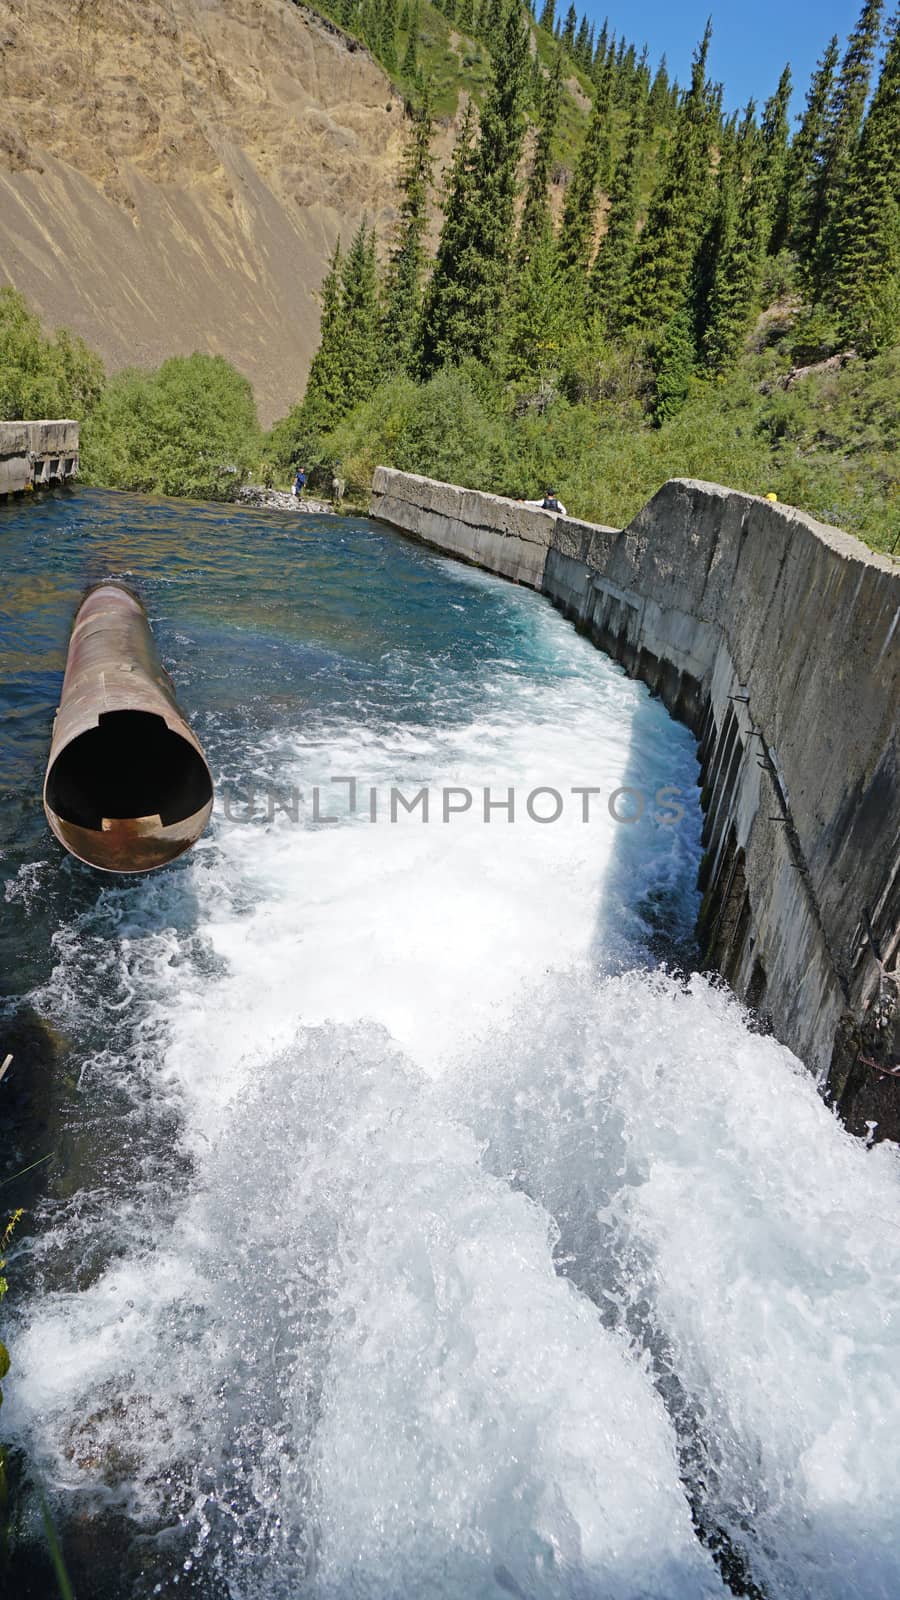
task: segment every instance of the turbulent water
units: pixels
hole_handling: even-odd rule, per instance
[[[2,1415],[13,1498],[12,1594],[52,1595],[42,1496],[80,1596],[202,1595],[224,1600],[504,1600],[694,1600],[736,1592],[778,1600],[879,1600],[900,1593],[900,1209],[895,1152],[851,1141],[820,1102],[812,1078],[720,989],[689,971],[700,833],[695,753],[689,735],[535,596],[446,562],[361,521],[280,517],[82,493],[0,513],[5,730],[0,767],[5,1009],[17,1060],[0,1087],[7,1174],[50,1156],[0,1197],[29,1207],[9,1258],[5,1335],[13,1357]],[[112,574],[137,584],[220,786],[214,827],[188,859],[140,882],[104,879],[62,856],[43,827],[37,796],[71,615],[84,583]]]

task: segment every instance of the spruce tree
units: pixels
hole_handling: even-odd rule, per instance
[[[574,42],[574,54],[579,65],[587,69],[590,65],[591,57],[585,63],[585,57],[588,52],[589,28],[587,16],[583,14]]]
[[[736,161],[722,176],[722,211],[721,238],[709,294],[707,322],[703,334],[703,352],[706,365],[713,371],[725,373],[738,357],[757,303],[766,243],[770,222],[770,194],[764,142],[756,138],[752,127],[739,141]]]
[[[460,0],[458,11],[458,25],[466,34],[471,35],[474,31],[474,21],[473,0]]]
[[[548,189],[552,162],[552,148],[560,115],[562,70],[562,51],[557,47],[548,77],[544,80],[537,137],[532,164],[527,183],[519,227],[517,255],[520,259],[530,254],[534,241],[539,238],[549,217]]]
[[[709,24],[694,57],[691,85],[682,104],[662,176],[650,202],[646,225],[640,237],[633,263],[629,293],[629,320],[640,329],[650,330],[667,325],[687,296],[694,254],[706,221],[711,180],[710,165],[711,129],[706,67],[710,38]]]
[[[560,265],[563,272],[570,275],[586,271],[592,251],[597,205],[598,185],[608,185],[610,156],[610,80],[607,74],[596,94],[586,135],[567,194],[558,246]]]
[[[402,198],[398,223],[389,259],[385,285],[385,307],[382,331],[381,362],[385,376],[400,371],[413,373],[421,313],[422,283],[425,260],[424,240],[428,219],[427,210],[432,174],[431,139],[433,127],[429,97],[426,93],[421,106],[414,114],[400,179]]]
[[[872,355],[900,340],[900,12],[892,20],[881,74],[852,163],[835,229],[836,244],[832,300],[837,310],[842,338],[865,355]]]
[[[401,76],[408,81],[415,81],[418,72],[417,47],[419,28],[419,0],[412,0],[409,18],[409,28],[405,50],[400,69]]]
[[[621,333],[624,318],[624,301],[635,244],[643,117],[639,96],[634,97],[624,149],[615,171],[606,231],[599,247],[589,280],[589,304],[598,312],[609,335]]]
[[[529,48],[519,0],[510,0],[506,13],[502,46],[494,58],[494,80],[485,101],[478,142],[470,161],[463,157],[451,180],[451,191],[424,314],[421,365],[426,374],[471,355],[486,362],[491,359],[500,330],[511,255],[517,170],[524,140]]]
[[[811,277],[814,286],[820,290],[833,264],[835,244],[831,227],[841,207],[844,187],[860,134],[879,37],[883,0],[865,0],[858,23],[850,37],[828,111],[820,161],[810,199],[807,244]]]
[[[343,263],[341,276],[342,288],[340,330],[343,342],[340,363],[343,386],[342,415],[369,396],[378,382],[381,325],[374,229],[370,232],[365,216],[359,226]]]
[[[619,65],[614,86],[614,98],[617,105],[627,104],[637,76],[636,52],[633,44],[629,44]]]
[[[521,262],[504,321],[502,364],[507,377],[514,380],[533,379],[543,382],[558,364],[566,330],[568,313],[558,268],[558,260],[549,215],[545,215],[537,235],[532,238],[528,255]]]
[[[555,10],[556,0],[544,0],[544,2],[539,21],[539,26],[552,34],[554,30],[555,18]]]
[[[501,48],[504,25],[504,12],[505,0],[484,0],[481,16],[481,33],[493,54]]]
[[[446,361],[453,361],[464,342],[465,294],[459,276],[468,241],[469,212],[473,187],[475,182],[477,122],[474,102],[470,99],[467,104],[447,178],[443,208],[443,222],[433,271],[424,299],[419,346],[419,369],[422,377],[428,377]]]
[[[785,64],[775,93],[765,104],[761,124],[763,178],[766,186],[769,218],[767,243],[771,243],[781,231],[780,209],[784,190],[788,153],[789,125],[788,114],[792,88],[790,64]]]
[[[825,116],[830,97],[839,51],[838,37],[834,34],[815,69],[806,98],[806,106],[799,130],[789,149],[782,196],[776,211],[776,224],[771,247],[776,250],[786,243],[801,255],[808,255],[807,220],[825,128]]]
[[[681,410],[687,397],[696,360],[691,311],[686,303],[676,308],[666,325],[657,360],[657,371],[654,410],[654,420],[659,427]]]
[[[664,53],[661,58],[649,92],[648,105],[648,122],[651,129],[667,123],[669,111],[669,82],[666,57]]]
[[[342,274],[343,266],[340,237],[337,239],[320,292],[321,307],[320,342],[311,365],[298,421],[298,433],[302,441],[329,431],[344,413],[343,370],[343,356],[345,341]]]
[[[382,0],[381,11],[381,60],[389,72],[395,72],[397,67],[396,41],[398,10],[397,0]]]
[[[561,37],[563,46],[570,54],[574,52],[575,32],[577,21],[577,15],[574,4],[570,4],[563,26]]]

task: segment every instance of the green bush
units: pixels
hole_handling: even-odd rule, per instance
[[[449,480],[473,487],[488,487],[495,481],[503,452],[501,420],[476,391],[477,373],[445,368],[426,384],[418,385],[404,376],[385,383],[330,434],[322,446],[322,460],[339,463],[351,497],[367,498],[375,465],[386,461],[402,470]]]
[[[154,373],[129,368],[111,379],[82,436],[82,473],[86,481],[99,486],[151,493],[210,499],[228,499],[258,459],[261,439],[251,386],[223,357],[197,354],[169,359]]]
[[[644,347],[637,341],[569,374],[569,394],[556,390],[539,397],[520,385],[506,392],[481,368],[444,371],[422,386],[405,377],[386,383],[321,443],[320,456],[330,469],[338,460],[352,498],[366,502],[375,465],[381,464],[524,499],[533,499],[552,483],[573,515],[623,527],[669,477],[698,477],[757,494],[771,493],[857,535],[874,547],[890,549],[900,530],[900,470],[894,441],[900,434],[900,348],[870,361],[853,361],[839,372],[815,373],[785,390],[770,364],[761,387],[759,357],[753,357],[727,378],[693,379],[680,411],[654,427],[648,414],[650,371]]]
[[[9,286],[0,289],[0,418],[11,420],[26,418],[69,417],[82,420],[91,414],[101,395],[105,376],[102,362],[81,340],[60,329],[50,338],[44,336],[39,319],[29,309],[23,296]]]

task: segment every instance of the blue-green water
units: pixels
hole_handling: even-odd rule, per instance
[[[517,1596],[685,1600],[757,1584],[774,1600],[884,1600],[898,1590],[900,1214],[894,1153],[864,1150],[837,1127],[788,1051],[756,1034],[721,989],[659,970],[660,948],[690,959],[699,829],[694,748],[685,730],[535,596],[446,561],[363,520],[282,516],[81,491],[0,509],[3,738],[0,747],[3,1035],[15,1063],[0,1086],[5,1206],[24,1205],[2,1314],[14,1365],[4,1387],[15,1540],[5,1574],[16,1596],[53,1594],[38,1496],[49,1502],[79,1596],[190,1594],[234,1599]],[[72,615],[85,585],[111,575],[136,585],[219,786],[213,826],[189,857],[146,880],[105,879],[64,856],[45,830],[40,786]],[[429,795],[429,819],[391,807],[391,790]],[[615,822],[606,802],[622,786],[641,816]],[[656,802],[661,788],[678,791],[681,820]]]

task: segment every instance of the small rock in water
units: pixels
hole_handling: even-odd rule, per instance
[[[333,514],[335,508],[330,503],[304,496],[298,497],[289,492],[264,487],[260,485],[244,485],[238,490],[236,498],[238,503],[262,509],[275,509],[287,511],[303,511],[314,514]]]

